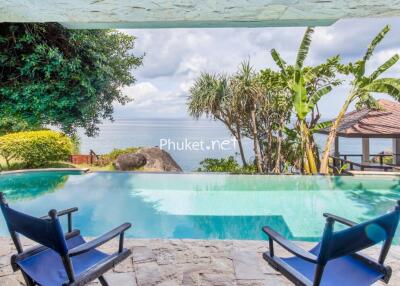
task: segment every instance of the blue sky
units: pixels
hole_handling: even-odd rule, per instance
[[[137,79],[136,85],[123,88],[123,92],[135,100],[125,106],[115,105],[115,118],[188,118],[186,110],[186,101],[189,89],[194,80],[203,71],[214,73],[232,73],[236,71],[241,61],[248,58],[256,70],[268,67],[277,69],[268,51],[275,47],[289,64],[294,62],[299,44],[303,35],[305,28],[227,28],[225,29],[189,29],[121,30],[137,37],[136,46],[132,53],[144,56],[143,66],[133,71]],[[367,66],[367,73],[377,67],[395,53],[400,53],[400,19],[388,18],[386,19],[363,19],[341,20],[329,27],[317,27],[313,36],[313,40],[306,64],[310,65],[322,63],[328,57],[340,54],[344,63],[361,58],[364,54],[372,38],[387,24],[391,24],[392,30],[378,48]],[[321,100],[320,109],[324,118],[331,118],[336,115],[348,91],[348,84],[345,83]],[[385,76],[399,77],[400,62]]]

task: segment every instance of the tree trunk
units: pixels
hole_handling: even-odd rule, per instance
[[[282,132],[283,131],[279,130],[278,135],[278,142],[277,149],[276,153],[277,155],[274,169],[273,170],[274,173],[280,173],[281,158],[281,154],[282,136]]]
[[[261,173],[263,172],[262,165],[262,160],[261,156],[259,143],[258,138],[258,134],[256,120],[255,110],[254,109],[250,112],[251,114],[253,139],[254,151],[256,159],[256,164],[258,172]]]
[[[326,142],[321,161],[320,173],[323,174],[328,174],[329,172],[329,158],[331,147],[335,139],[337,132],[338,127],[349,106],[353,99],[353,93],[346,101],[342,107],[337,118],[336,119],[331,128]]]
[[[5,159],[7,168],[10,169],[10,162],[8,161],[10,161],[8,157],[4,157]]]
[[[303,166],[302,170],[303,168],[302,173],[305,174],[311,174],[311,170],[310,170],[307,158],[305,154],[303,156]]]
[[[318,172],[314,155],[314,153],[309,141],[310,133],[305,122],[301,120],[300,124],[302,140],[304,140],[303,142],[304,158],[307,162],[306,167],[307,165],[306,173],[313,174],[317,174]]]
[[[241,138],[240,128],[239,127],[237,123],[236,126],[236,130],[237,136],[236,138],[238,142],[239,150],[243,166],[245,167],[247,166],[247,162],[246,161],[244,152],[242,143]]]
[[[318,173],[318,169],[317,168],[314,154],[313,150],[308,142],[307,141],[306,150],[307,158],[309,165],[310,169],[310,173],[312,174],[316,174]]]
[[[232,129],[232,127],[226,121],[219,118],[218,118],[228,129],[231,133],[233,137],[234,136],[238,143],[240,153],[243,166],[247,166],[247,164],[244,153],[243,149],[243,145],[242,145],[240,129],[238,124],[236,124],[236,130]]]

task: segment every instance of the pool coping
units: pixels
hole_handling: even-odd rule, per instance
[[[372,171],[349,171],[350,174],[334,174],[336,175],[328,174],[329,175],[319,174],[314,175],[292,174],[240,174],[225,172],[197,172],[193,171],[185,172],[167,172],[157,171],[153,172],[141,171],[121,171],[117,170],[113,171],[99,170],[92,170],[89,168],[40,168],[36,169],[24,169],[8,171],[0,171],[0,175],[17,174],[25,173],[46,172],[67,172],[84,173],[82,174],[91,173],[118,173],[147,174],[182,175],[229,175],[236,176],[234,175],[243,176],[302,176],[331,177],[350,176],[359,177],[363,176],[386,177],[400,177],[400,172],[394,172]]]
[[[387,177],[392,176],[396,177],[400,176],[400,172],[394,172],[376,171],[348,171],[354,176],[382,176]]]
[[[164,172],[158,171],[154,172],[138,171],[123,171],[115,170],[117,171],[99,170],[95,170],[93,171],[89,169],[86,173],[116,173],[149,174],[153,174],[176,175],[221,175],[244,176],[288,176],[296,176],[319,177],[347,177],[352,176],[350,177],[365,176],[375,176],[380,177],[378,176],[391,177],[400,177],[400,172],[393,172],[371,171],[353,171],[349,174],[327,174],[329,175],[321,174],[314,174],[308,175],[292,173],[293,174],[273,174],[275,173],[267,174],[240,174],[225,172],[197,172],[193,171],[185,172]]]
[[[83,173],[87,173],[91,170],[88,168],[41,168],[37,169],[24,169],[8,171],[2,171],[1,170],[0,175],[17,174],[24,173],[45,172],[70,172]]]

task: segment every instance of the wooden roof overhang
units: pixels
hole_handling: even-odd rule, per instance
[[[337,134],[338,137],[359,138],[400,138],[400,103],[382,99],[378,101],[381,107],[379,110],[370,110],[365,108],[347,113],[343,118],[339,126]],[[327,128],[317,131],[321,134],[329,134],[330,128]]]

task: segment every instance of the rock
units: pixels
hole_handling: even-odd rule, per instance
[[[135,154],[140,154],[144,155],[146,159],[146,163],[143,168],[153,171],[166,172],[182,172],[182,170],[169,153],[156,147],[149,147],[147,148],[142,148]]]
[[[114,164],[116,169],[124,171],[136,169],[141,167],[145,165],[146,163],[146,158],[143,154],[137,153],[126,153],[128,154],[123,154],[117,157],[117,158]]]

